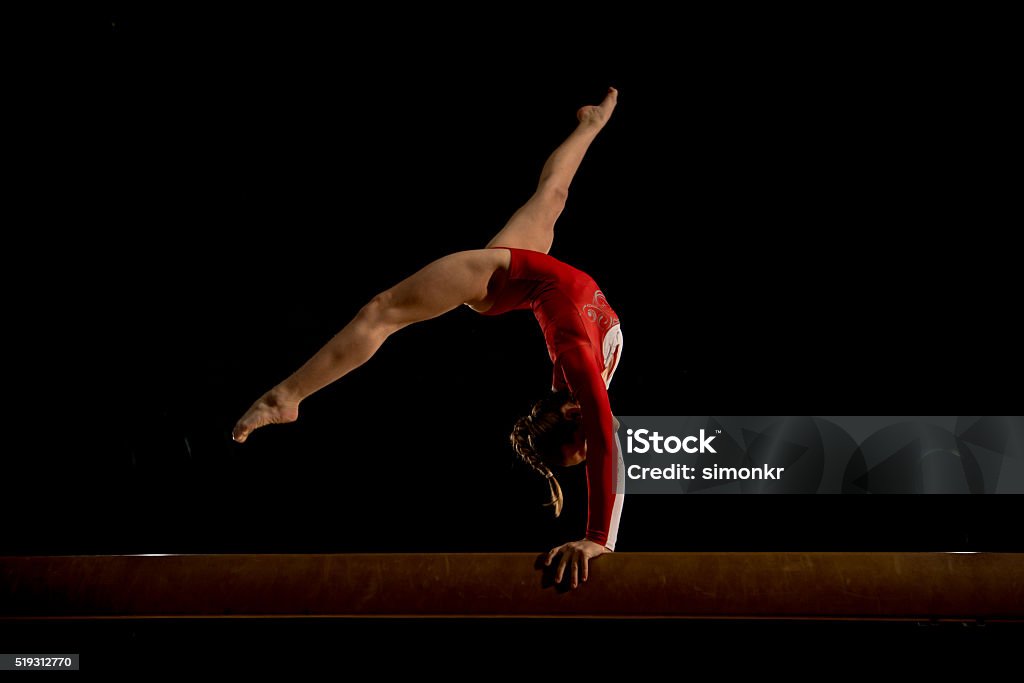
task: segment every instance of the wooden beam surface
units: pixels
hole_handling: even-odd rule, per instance
[[[0,618],[337,616],[342,617],[591,617],[975,620],[1024,620],[1024,555],[1005,553],[615,553],[594,561],[589,583],[570,593],[552,587],[533,554],[332,554],[0,557]]]

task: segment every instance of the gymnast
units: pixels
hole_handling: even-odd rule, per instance
[[[497,315],[512,310],[531,309],[541,327],[554,368],[552,391],[516,422],[510,437],[514,450],[525,463],[545,477],[551,493],[548,504],[556,516],[562,511],[562,491],[549,465],[571,466],[585,461],[588,491],[588,517],[585,538],[553,548],[544,558],[547,566],[560,557],[554,580],[561,584],[567,568],[573,589],[588,578],[590,560],[614,549],[623,498],[621,456],[607,390],[621,356],[622,338],[618,317],[594,281],[586,274],[548,255],[553,241],[555,222],[565,207],[569,186],[586,152],[612,114],[617,102],[617,90],[610,88],[600,105],[580,107],[577,127],[546,161],[535,193],[483,249],[461,251],[436,260],[403,281],[372,298],[348,324],[292,375],[258,399],[233,427],[233,440],[243,444],[257,428],[296,421],[301,401],[365,363],[390,335],[413,323],[435,318],[464,304],[483,315]]]

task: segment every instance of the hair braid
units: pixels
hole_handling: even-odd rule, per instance
[[[552,507],[556,517],[561,514],[563,503],[563,494],[558,481],[543,455],[550,457],[560,455],[560,446],[568,442],[576,426],[562,416],[561,407],[569,398],[568,392],[557,392],[535,403],[529,414],[517,420],[510,435],[510,443],[521,461],[547,480],[550,492],[550,498],[543,507]]]

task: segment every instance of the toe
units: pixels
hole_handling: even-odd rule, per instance
[[[233,440],[239,443],[244,443],[252,430],[251,426],[240,421],[240,422],[236,424],[232,432],[232,436]]]

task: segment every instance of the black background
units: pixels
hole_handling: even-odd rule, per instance
[[[620,88],[620,106],[578,174],[551,253],[593,275],[622,319],[627,348],[611,391],[613,410],[622,415],[1002,414],[1019,410],[1019,288],[1000,204],[1010,184],[1001,161],[1008,93],[998,77],[999,49],[910,25],[777,16],[646,17],[636,24],[605,15],[566,23],[524,10],[499,18],[395,10],[385,22],[331,12],[116,10],[90,24],[96,39],[86,55],[59,63],[52,144],[41,157],[47,204],[63,217],[39,231],[55,292],[23,306],[41,320],[27,334],[35,383],[24,428],[32,445],[9,458],[18,487],[3,499],[12,523],[0,552],[213,552],[535,550],[582,534],[581,470],[564,473],[569,510],[560,526],[537,519],[506,441],[511,422],[548,389],[550,367],[539,330],[528,312],[489,319],[465,309],[397,334],[368,365],[303,404],[300,423],[257,433],[245,447],[230,443],[228,430],[253,399],[287,375],[379,291],[446,252],[483,246],[532,190],[545,156],[571,131],[577,106],[596,101],[610,84]],[[1019,499],[1011,496],[632,496],[625,507],[618,549],[1021,550],[1010,519]]]

